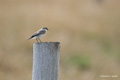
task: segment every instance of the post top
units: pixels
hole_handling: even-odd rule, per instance
[[[34,43],[33,45],[59,45],[60,47],[60,42],[42,42],[38,43]]]
[[[41,42],[39,43],[33,43],[36,44],[60,44],[60,42]]]
[[[36,47],[34,46],[39,47],[51,47],[49,48],[53,47],[56,48],[60,47],[60,42],[43,42],[39,43],[34,43],[33,46]]]

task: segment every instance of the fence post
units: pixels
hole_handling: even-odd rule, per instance
[[[34,43],[33,48],[33,69],[32,80],[58,80],[59,64],[60,47],[60,43],[58,42],[43,42],[39,43]]]

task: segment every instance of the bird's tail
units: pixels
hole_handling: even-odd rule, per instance
[[[29,40],[31,39],[35,36],[31,36],[31,37],[26,40]]]
[[[26,40],[28,40],[32,39],[32,37],[31,37]]]

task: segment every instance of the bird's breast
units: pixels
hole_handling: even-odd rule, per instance
[[[40,38],[46,35],[46,33],[44,34],[42,34],[37,37]]]

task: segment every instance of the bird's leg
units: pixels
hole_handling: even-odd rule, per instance
[[[41,42],[42,42],[39,38],[37,39]]]
[[[39,43],[38,39],[36,37],[36,41]]]

